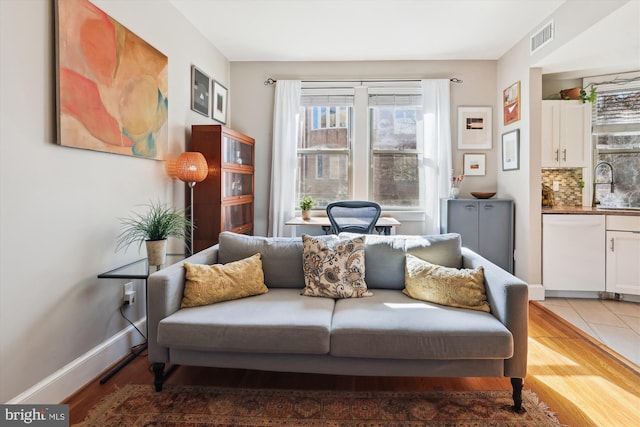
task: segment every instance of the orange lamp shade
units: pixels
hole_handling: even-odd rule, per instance
[[[182,181],[189,183],[189,182],[193,183],[200,182],[207,178],[208,174],[208,166],[205,157],[199,152],[184,152],[177,158],[175,165],[176,177]]]

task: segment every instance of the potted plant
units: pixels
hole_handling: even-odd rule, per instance
[[[574,88],[561,90],[559,93],[561,100],[581,100],[583,104],[587,101],[593,103],[596,99],[596,87],[591,85],[590,90],[588,86],[584,88],[576,87]]]
[[[310,211],[314,206],[314,201],[312,197],[310,196],[305,196],[300,199],[300,201],[299,206],[302,211],[302,219],[305,220],[310,220]]]
[[[151,202],[146,213],[142,214],[135,212],[129,218],[121,218],[121,232],[118,237],[116,251],[123,248],[126,250],[132,244],[137,242],[140,249],[143,240],[146,244],[149,265],[162,265],[165,261],[167,238],[172,237],[184,239],[185,245],[188,245],[188,230],[192,225],[191,221],[185,215],[182,210],[177,210],[159,202],[155,203]]]

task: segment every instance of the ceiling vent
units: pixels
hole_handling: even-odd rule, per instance
[[[551,21],[547,24],[540,30],[531,36],[530,43],[530,54],[532,55],[540,49],[549,43],[554,40],[554,25],[553,21]]]

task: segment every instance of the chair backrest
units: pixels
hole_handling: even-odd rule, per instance
[[[368,201],[338,201],[328,204],[326,211],[332,226],[332,229],[335,234],[342,232],[350,232],[366,234],[372,234],[381,212],[379,204]]]

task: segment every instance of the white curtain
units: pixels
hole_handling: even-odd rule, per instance
[[[275,90],[271,179],[271,187],[268,223],[268,236],[292,236],[292,227],[284,225],[286,221],[295,215],[295,187],[297,163],[296,152],[301,93],[301,81],[287,80],[277,80]]]
[[[425,234],[440,234],[439,206],[440,198],[448,197],[452,167],[451,126],[450,115],[450,81],[446,79],[435,79],[431,80],[422,80],[422,90],[423,96],[425,144],[423,161],[425,177]]]

